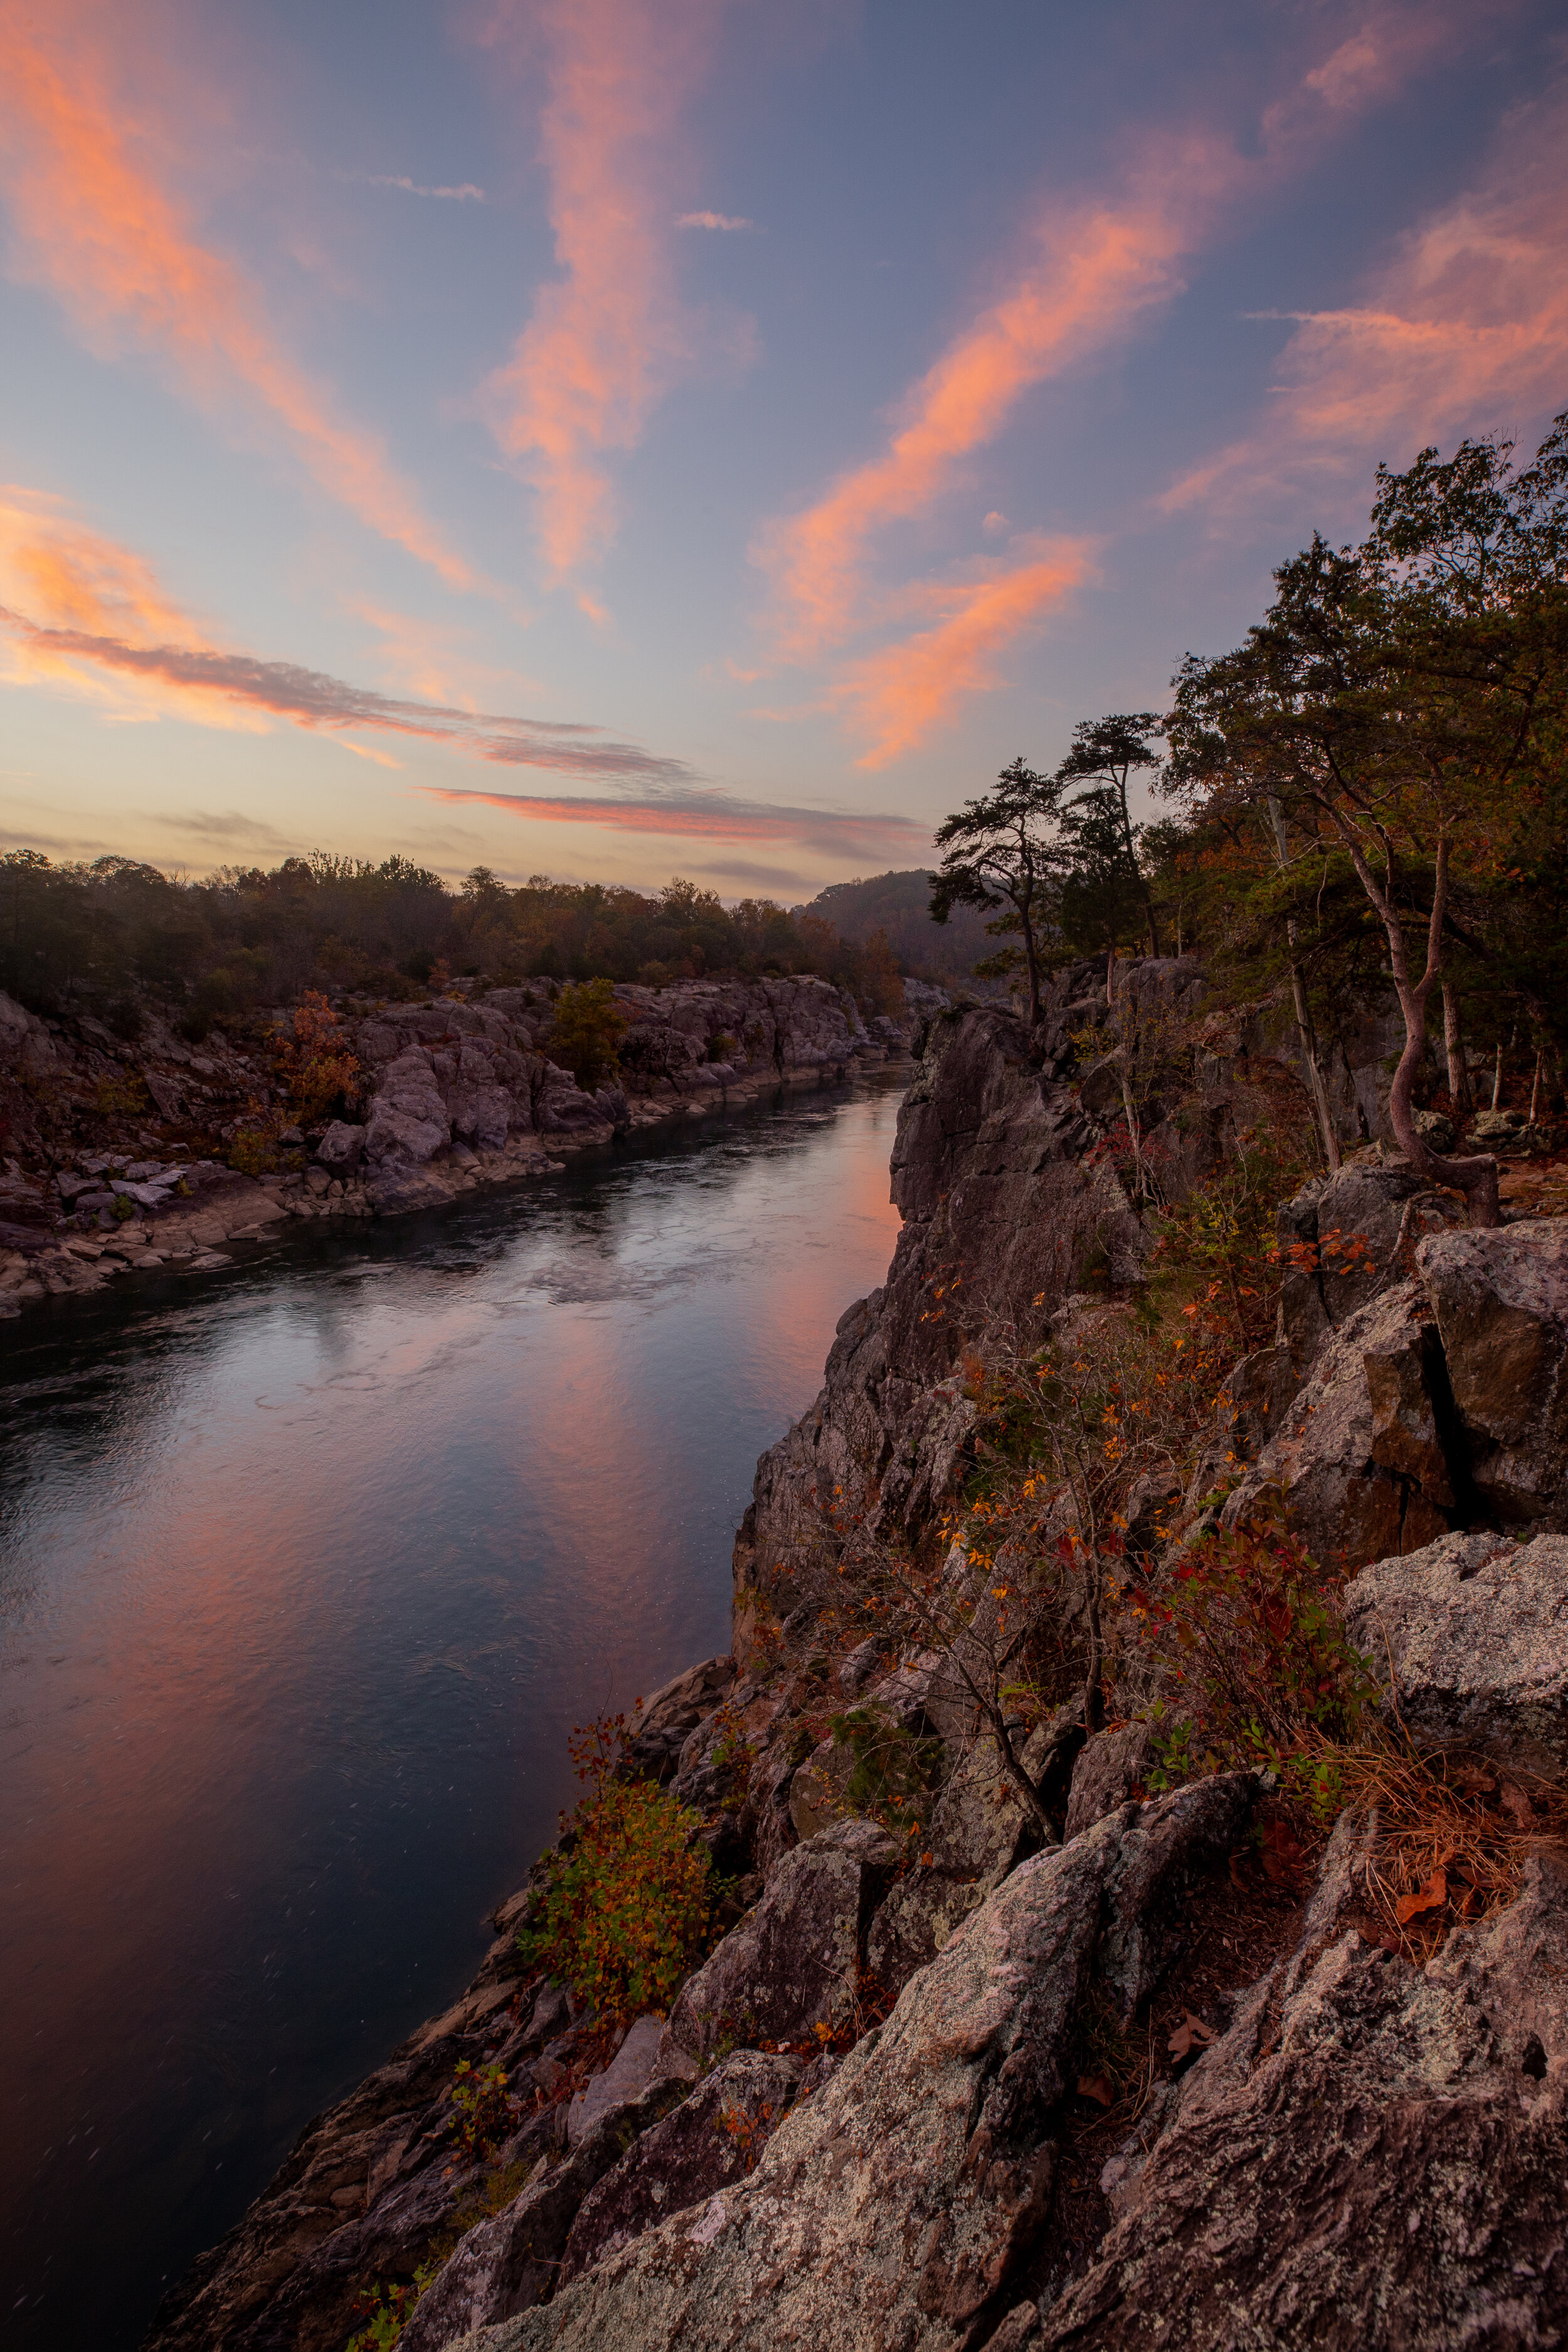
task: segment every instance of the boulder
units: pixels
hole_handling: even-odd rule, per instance
[[[666,2080],[656,2084],[637,2101],[608,2111],[566,2159],[529,2182],[510,2206],[468,2230],[421,2299],[399,2340],[400,2352],[439,2352],[471,2331],[530,2308],[552,2289],[573,2224],[586,2196],[643,2132],[658,2122],[685,2094],[686,2084]]]
[[[858,1997],[859,1962],[867,1925],[900,1851],[896,1841],[871,1822],[850,1820],[837,1823],[784,1855],[757,1906],[721,1942],[685,1986],[672,2007],[667,2034],[667,2062],[706,2059],[721,2040],[784,2042],[806,2038],[818,2023],[836,2029],[847,2020]]]
[[[725,1655],[712,1658],[675,1676],[648,1698],[637,1700],[628,1722],[626,1741],[626,1756],[642,1773],[664,1782],[677,1771],[683,1746],[692,1730],[713,1713],[717,1703],[735,1679],[734,1659]]]
[[[1064,1842],[1069,1841],[1133,1797],[1149,1768],[1152,1748],[1152,1726],[1140,1720],[1099,1734],[1086,1742],[1074,1766],[1063,1832]]]
[[[316,1149],[316,1159],[334,1178],[348,1179],[358,1170],[365,1147],[367,1129],[363,1124],[333,1120],[325,1129]]]
[[[1568,1881],[1558,1855],[1531,1857],[1523,1896],[1489,1923],[1455,1931],[1426,1967],[1412,1969],[1348,1931],[1308,1965],[1278,1969],[1244,2000],[1230,2032],[1183,2078],[1175,2108],[1088,2272],[1043,2312],[1042,2347],[1074,2352],[1125,2352],[1128,2346],[1170,2344],[1189,2352],[1476,2352],[1476,2347],[1549,2347],[1568,2336]]]
[[[450,1119],[427,1052],[412,1046],[388,1064],[372,1105],[364,1149],[372,1166],[378,1171],[421,1167],[451,1141]]]
[[[1435,1313],[1466,1449],[1468,1472],[1484,1514],[1508,1524],[1532,1523],[1568,1531],[1568,1222],[1539,1220],[1490,1230],[1450,1232],[1427,1237],[1416,1249],[1415,1261]]]
[[[714,2068],[673,2112],[638,2138],[584,2200],[568,2238],[558,2282],[560,2285],[628,2245],[650,2227],[701,2202],[751,2172],[796,2094],[804,2069],[798,2058],[739,2050]]]
[[[999,1761],[994,1739],[986,1733],[966,1747],[937,1800],[909,1870],[893,1884],[871,1923],[867,1940],[867,1963],[871,1977],[885,1994],[898,1994],[917,1969],[926,1966],[1018,1863],[1042,1843],[1037,1827]],[[1021,1760],[1031,1780],[1037,1780],[1045,1759],[1047,1732],[1044,1726],[1026,1745]]]
[[[1346,1629],[1381,1681],[1392,1671],[1399,1716],[1413,1733],[1441,1744],[1479,1745],[1552,1775],[1568,1768],[1568,1536],[1544,1533],[1522,1543],[1493,1533],[1454,1533],[1405,1558],[1382,1560],[1363,1570],[1345,1590]]]
[[[1227,1499],[1221,1516],[1226,1525],[1238,1525],[1281,1501],[1288,1522],[1323,1566],[1358,1567],[1382,1557],[1416,1549],[1447,1531],[1454,1492],[1439,1426],[1439,1400],[1443,1388],[1426,1295],[1420,1283],[1409,1278],[1385,1289],[1352,1312],[1320,1351],[1313,1373],[1285,1412],[1284,1422]]]
[[[646,2233],[564,2287],[551,2303],[474,2340],[469,2352],[699,2352],[806,2343],[816,2352],[860,2352],[878,2345],[950,2352],[984,2341],[983,2314],[1017,2303],[1006,2290],[1045,2223],[1058,2163],[1061,2099],[1072,2072],[1079,2001],[1098,1979],[1119,2008],[1151,1992],[1193,1874],[1224,1860],[1245,1825],[1252,1784],[1241,1776],[1195,1784],[1145,1808],[1125,1807],[1073,1844],[1026,1860],[907,1987],[887,2024],[863,2039],[818,2092],[790,2112],[751,2176]]]
[[[638,2098],[659,2075],[659,2047],[664,2029],[663,2017],[648,2014],[633,2021],[610,2063],[573,2097],[568,2108],[566,2128],[568,2145],[575,2149],[608,2113]]]
[[[1278,1212],[1277,1227],[1284,1270],[1278,1334],[1300,1379],[1309,1374],[1330,1337],[1374,1296],[1414,1272],[1413,1248],[1425,1232],[1454,1223],[1459,1213],[1451,1196],[1434,1192],[1406,1163],[1347,1166],[1332,1178],[1314,1178]]]

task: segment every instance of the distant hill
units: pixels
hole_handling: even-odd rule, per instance
[[[929,869],[912,869],[829,886],[804,910],[828,921],[846,940],[863,945],[879,928],[884,931],[902,968],[915,976],[939,982],[969,981],[973,965],[1005,943],[986,937],[984,916],[973,909],[956,908],[945,926],[937,926],[929,914],[931,878]],[[996,983],[977,983],[983,993]]]

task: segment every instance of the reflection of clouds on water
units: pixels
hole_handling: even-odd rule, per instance
[[[688,1143],[636,1149],[405,1226],[299,1234],[226,1273],[73,1303],[11,1347],[0,1402],[0,1662],[5,1672],[0,2091],[50,2114],[50,2133],[0,2150],[0,2232],[23,2231],[29,2263],[89,2234],[127,2276],[142,2277],[175,2215],[205,2243],[234,2217],[192,2151],[216,2116],[255,2170],[262,2110],[283,2143],[345,2077],[363,2071],[466,1978],[482,1948],[481,1912],[515,1885],[574,1793],[563,1741],[573,1721],[632,1696],[728,1641],[730,1544],[759,1452],[810,1399],[838,1314],[883,1275],[896,1226],[885,1199],[896,1097],[874,1087]],[[116,2126],[89,2176],[70,2135],[89,2112]]]

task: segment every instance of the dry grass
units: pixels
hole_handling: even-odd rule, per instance
[[[1462,1752],[1420,1752],[1408,1741],[1402,1746],[1322,1749],[1338,1778],[1343,1803],[1376,1810],[1377,1832],[1373,1852],[1362,1874],[1367,1904],[1385,1948],[1418,1965],[1429,1958],[1452,1927],[1489,1917],[1515,1898],[1531,1852],[1568,1842],[1568,1789],[1512,1764]]]

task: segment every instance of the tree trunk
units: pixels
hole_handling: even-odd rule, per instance
[[[1329,1172],[1337,1173],[1342,1162],[1325,1081],[1321,1067],[1301,968],[1295,956],[1299,930],[1294,917],[1287,919],[1287,939],[1291,951],[1289,972],[1297,1025]],[[1270,794],[1268,803],[1281,871],[1286,871],[1289,862],[1288,839],[1279,800]]]
[[[1018,908],[1024,942],[1028,990],[1028,1024],[1031,1034],[1040,1020],[1040,999],[1038,968],[1034,932],[1029,906],[1026,901]]]
[[[1466,1060],[1458,994],[1451,982],[1445,978],[1441,982],[1444,1011],[1445,1045],[1450,1102],[1456,1129],[1461,1129],[1474,1113],[1474,1100]]]
[[[1361,882],[1384,923],[1389,945],[1392,975],[1405,1026],[1405,1044],[1390,1088],[1389,1115],[1397,1143],[1415,1171],[1433,1182],[1457,1190],[1466,1197],[1473,1225],[1494,1228],[1500,1223],[1498,1161],[1490,1154],[1451,1160],[1433,1152],[1414,1123],[1413,1087],[1426,1059],[1427,998],[1440,977],[1443,920],[1447,897],[1449,845],[1446,835],[1438,840],[1426,971],[1418,983],[1411,982],[1403,923],[1391,898],[1378,886],[1357,835],[1331,805],[1328,812],[1348,849]]]

